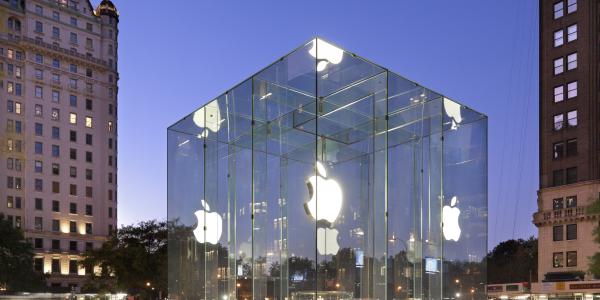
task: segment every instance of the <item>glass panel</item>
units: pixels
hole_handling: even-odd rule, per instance
[[[324,41],[314,39],[171,126],[168,132],[169,293],[174,298],[221,299],[423,299],[458,298],[457,294],[471,292],[472,299],[482,299],[485,269],[483,258],[487,250],[487,178],[487,120],[485,116]]]

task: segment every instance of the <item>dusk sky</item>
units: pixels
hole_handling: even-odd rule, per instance
[[[119,54],[119,224],[129,224],[148,219],[166,219],[166,128],[205,103],[315,36],[320,36],[404,76],[488,115],[489,123],[489,247],[509,238],[525,238],[537,232],[531,221],[536,207],[536,193],[538,186],[538,29],[537,1],[319,1],[180,1],[135,1],[113,0],[120,13]]]

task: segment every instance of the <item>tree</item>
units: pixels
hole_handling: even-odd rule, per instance
[[[520,239],[516,240],[512,239],[500,243],[486,256],[488,267],[488,283],[529,282],[531,273],[532,281],[537,281],[537,238],[531,237],[526,240]]]
[[[98,249],[94,249],[86,252],[81,264],[88,269],[98,266],[101,271],[89,277],[83,288],[85,291],[98,292],[115,292],[126,291],[130,294],[146,297],[156,297],[160,291],[164,296],[167,289],[167,223],[153,220],[120,228]]]
[[[600,278],[600,251],[591,256],[590,259],[589,268],[589,272],[596,278]],[[594,201],[587,209],[587,214],[600,214],[600,198]],[[600,226],[596,226],[593,231],[593,236],[596,243],[600,244]]]
[[[0,214],[0,287],[6,288],[8,292],[32,292],[44,290],[45,285],[44,275],[33,270],[33,248],[31,244],[25,240],[22,230],[13,227],[12,222],[5,218],[4,214]]]

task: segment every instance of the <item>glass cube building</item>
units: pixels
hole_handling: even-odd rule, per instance
[[[471,109],[322,39],[313,39],[193,112],[168,128],[169,297],[173,299],[247,300],[354,299],[485,299],[487,236],[487,117]]]

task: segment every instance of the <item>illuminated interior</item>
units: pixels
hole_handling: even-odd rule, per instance
[[[455,299],[467,294],[471,299],[485,299],[487,236],[487,119],[484,115],[321,39],[314,39],[188,115],[168,128],[169,299],[268,299],[272,300],[321,299]]]

